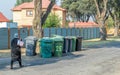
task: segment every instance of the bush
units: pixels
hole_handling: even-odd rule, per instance
[[[59,17],[57,15],[53,14],[49,14],[49,15],[43,26],[43,28],[58,27],[60,27],[60,21],[61,21]]]

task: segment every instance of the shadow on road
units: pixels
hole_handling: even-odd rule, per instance
[[[76,54],[78,55],[71,53],[66,53],[68,54],[63,54],[63,56],[62,57],[58,57],[46,58],[41,58],[39,55],[35,56],[23,56],[22,58],[22,62],[24,66],[23,68],[26,67],[34,66],[41,65],[52,64],[62,60],[72,60],[77,58],[80,57],[85,56],[82,54]],[[0,70],[5,70],[8,69],[6,70],[10,69],[10,58],[5,58],[1,59],[0,57]],[[14,70],[20,69],[17,61],[16,63],[15,61],[14,66]]]

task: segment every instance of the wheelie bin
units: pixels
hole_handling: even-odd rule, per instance
[[[75,36],[71,36],[71,44],[70,42],[71,46],[70,44],[72,50],[70,51],[74,52],[76,49],[76,37]]]
[[[36,55],[36,48],[37,38],[34,36],[27,36],[29,37],[25,38],[26,42],[26,56],[32,56]]]
[[[44,38],[40,39],[40,56],[44,58],[48,58],[52,57],[53,46],[54,44],[53,43],[53,39],[52,39],[48,37],[49,38]]]
[[[54,40],[54,54],[53,55],[57,57],[61,57],[62,56],[63,46],[63,38],[61,37],[55,37],[51,38]]]
[[[63,53],[73,52],[72,51],[72,38],[70,37],[64,37],[64,47],[63,45],[64,49],[63,47]]]
[[[79,35],[76,39],[76,51],[80,51],[82,46],[82,37],[80,36]]]

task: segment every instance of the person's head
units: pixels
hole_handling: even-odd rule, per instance
[[[14,38],[19,38],[18,33],[15,33],[14,36]]]

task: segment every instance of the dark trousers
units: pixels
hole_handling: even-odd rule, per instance
[[[20,67],[22,67],[22,65],[21,58],[17,59],[12,59],[11,62],[11,70],[13,67],[13,63],[17,61],[18,61]]]

